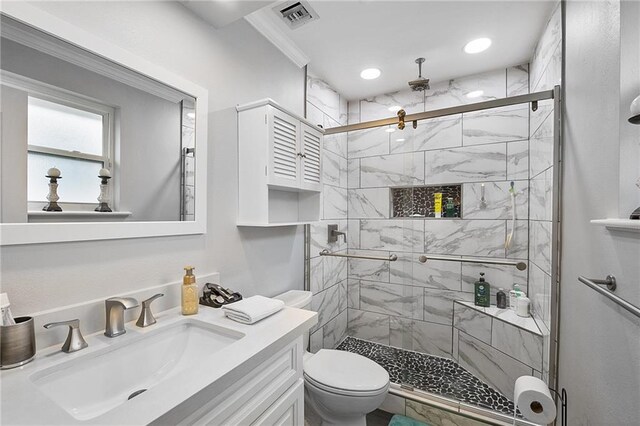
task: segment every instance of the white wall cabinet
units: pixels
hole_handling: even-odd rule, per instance
[[[238,114],[239,193],[238,226],[273,226],[296,225],[319,220],[320,214],[320,194],[322,187],[322,145],[323,131],[301,117],[287,111],[270,99],[236,107]]]

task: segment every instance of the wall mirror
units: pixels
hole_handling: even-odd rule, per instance
[[[633,115],[630,107],[633,101],[640,96],[640,29],[638,25],[640,18],[640,2],[620,2],[620,26],[619,30],[620,42],[620,191],[620,217],[624,219],[629,218],[631,213],[640,207],[640,125],[632,124],[629,120]]]
[[[207,91],[132,54],[28,6],[4,3],[0,20],[0,81],[1,99],[0,220],[2,245],[203,233],[205,216]]]

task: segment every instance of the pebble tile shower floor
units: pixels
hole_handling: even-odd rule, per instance
[[[506,415],[513,416],[514,405],[512,401],[483,382],[452,360],[383,345],[351,337],[347,337],[338,345],[337,349],[362,355],[374,361],[386,369],[390,376],[390,382],[398,384],[407,384],[417,389],[430,393],[498,412]]]

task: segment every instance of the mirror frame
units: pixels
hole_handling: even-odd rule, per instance
[[[136,55],[50,14],[34,6],[21,2],[1,2],[0,7],[1,13],[32,27],[103,57],[192,96],[196,98],[196,170],[195,221],[182,221],[98,222],[30,223],[0,223],[0,246],[28,244],[102,240],[202,234],[206,234],[207,174],[207,141],[208,93],[206,89]]]

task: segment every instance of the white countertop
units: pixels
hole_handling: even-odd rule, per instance
[[[286,307],[272,316],[252,325],[241,324],[224,317],[221,310],[201,306],[198,315],[182,316],[177,308],[156,314],[157,323],[147,328],[135,327],[135,321],[126,324],[127,334],[114,338],[108,338],[100,332],[85,337],[90,347],[71,354],[61,352],[60,345],[38,350],[35,359],[26,366],[0,372],[1,390],[1,412],[0,423],[4,425],[25,424],[65,424],[86,424],[137,425],[150,423],[207,387],[218,381],[225,382],[232,376],[243,377],[256,359],[265,360],[267,356],[291,342],[317,323],[317,313],[309,311]],[[31,376],[41,370],[101,351],[105,348],[127,345],[144,334],[192,318],[243,333],[244,337],[215,353],[183,374],[168,378],[135,398],[104,414],[86,421],[76,419],[41,392],[32,381]]]

